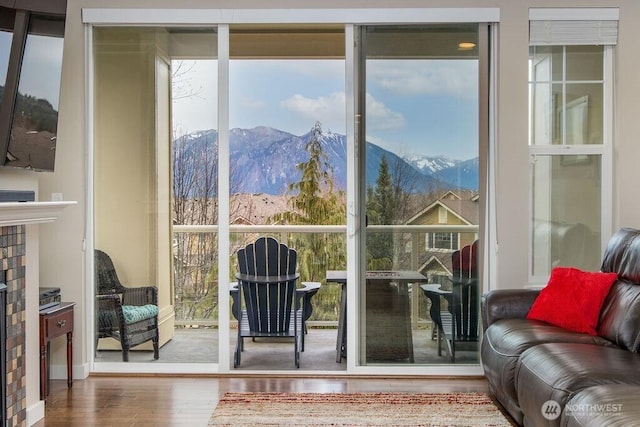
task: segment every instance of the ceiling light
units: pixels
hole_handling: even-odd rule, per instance
[[[458,50],[471,50],[475,48],[476,47],[476,43],[472,42],[462,42],[458,43]]]

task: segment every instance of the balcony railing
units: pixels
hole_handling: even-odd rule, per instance
[[[174,291],[177,326],[192,325],[217,327],[217,234],[219,230],[218,225],[173,225],[174,247]],[[259,235],[270,235],[299,250],[299,265],[302,281],[315,281],[324,282],[325,271],[346,269],[346,239],[347,227],[343,225],[230,225],[229,230],[231,236],[230,265],[235,265],[234,252]],[[478,227],[466,225],[368,225],[367,233],[389,233],[393,235],[395,259],[394,264],[399,263],[399,268],[420,271],[425,265],[426,233],[458,233],[472,240],[477,237]],[[339,285],[323,286],[314,300],[314,315],[309,322],[309,326],[324,327],[336,327],[339,302]],[[426,301],[418,292],[412,292],[412,322],[414,328],[428,320]],[[308,259],[313,258],[312,266],[304,265],[303,256],[306,246],[326,242],[332,245],[330,254],[314,252]],[[444,258],[453,252],[454,248],[439,251]],[[316,236],[315,244],[311,236]]]

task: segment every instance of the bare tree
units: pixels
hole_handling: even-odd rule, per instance
[[[198,146],[186,135],[179,138],[173,143],[173,205],[174,223],[181,225],[209,225],[218,223],[218,211],[217,206],[218,188],[217,184],[218,166],[217,139],[212,132],[208,139],[204,141],[204,147]],[[175,268],[174,277],[176,318],[182,320],[205,319],[215,317],[218,297],[217,268],[217,235],[213,233],[177,233],[174,237],[174,252]]]
[[[187,98],[199,97],[203,89],[202,86],[196,87],[193,86],[193,74],[192,72],[195,66],[195,61],[185,61],[177,60],[172,62],[172,101]]]

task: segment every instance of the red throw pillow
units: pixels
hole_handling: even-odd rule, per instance
[[[540,320],[573,331],[593,335],[597,335],[596,329],[601,308],[613,282],[617,279],[617,273],[587,272],[575,268],[565,267],[557,267],[552,270],[547,286],[541,290],[527,315],[527,319]]]

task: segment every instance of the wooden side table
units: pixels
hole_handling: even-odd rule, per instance
[[[50,365],[50,340],[66,334],[67,338],[67,384],[70,389],[72,385],[72,342],[74,319],[74,310],[75,302],[61,302],[60,305],[50,307],[39,312],[40,342],[40,400],[46,400],[49,391],[50,381],[49,367]]]

